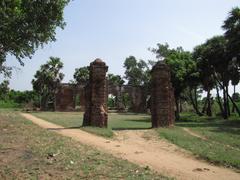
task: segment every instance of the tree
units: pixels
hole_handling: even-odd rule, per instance
[[[47,110],[48,106],[49,100],[51,100],[55,101],[55,94],[64,76],[65,75],[59,71],[63,68],[63,64],[60,60],[60,58],[54,57],[50,57],[50,60],[45,64],[41,65],[40,69],[38,70],[34,76],[34,78],[32,81],[33,89],[39,94],[40,98],[40,106],[41,110]]]
[[[118,87],[117,89],[117,93],[115,98],[111,97],[109,99],[110,102],[114,102],[115,107],[117,107],[117,109],[121,111],[121,110],[125,109],[124,108],[123,100],[122,87],[125,81],[123,79],[120,75],[108,74],[108,83]]]
[[[232,83],[238,83],[238,77],[236,77],[239,73],[234,71],[237,71],[232,59],[229,57],[229,53],[227,50],[227,39],[223,36],[214,36],[213,38],[209,39],[203,44],[195,48],[194,52],[194,56],[197,62],[203,87],[206,90],[211,90],[215,86],[217,91],[218,103],[222,112],[223,117],[226,119],[230,116],[230,112],[229,99],[231,100],[234,106],[240,114],[239,110],[234,102],[228,92],[229,84],[230,80],[235,81]],[[219,96],[219,90],[219,86],[223,91],[223,106]],[[210,106],[210,97],[208,97],[208,103]]]
[[[197,45],[194,49],[193,54],[193,58],[196,63],[197,67],[197,70],[199,74],[199,80],[203,89],[203,90],[207,92],[207,96],[205,99],[202,111],[202,113],[205,113],[205,110],[208,116],[210,116],[212,115],[211,102],[211,91],[214,87],[215,83],[214,76],[214,70],[211,63],[208,58],[207,55],[208,51],[206,43],[198,46]]]
[[[8,80],[4,80],[0,85],[0,100],[6,100],[6,99],[8,95],[9,89],[10,91],[9,85],[9,81]]]
[[[143,86],[143,85],[148,83],[150,78],[150,75],[148,66],[146,62],[142,60],[140,60],[138,61],[134,56],[130,56],[125,60],[124,64],[124,68],[126,68],[125,73],[125,79],[129,80],[128,81],[128,85],[137,86]]]
[[[5,66],[6,57],[8,54],[15,56],[22,66],[24,64],[22,59],[26,57],[32,58],[31,57],[39,46],[43,47],[42,46],[48,42],[56,40],[55,35],[55,31],[57,27],[64,28],[65,24],[63,17],[63,13],[64,7],[68,4],[69,0],[50,0],[46,1],[26,0],[1,0],[0,5],[0,69],[0,73],[5,73],[5,75],[10,75],[11,68]]]
[[[79,68],[76,68],[75,71],[74,76],[73,74],[74,79],[77,84],[86,84],[88,82],[89,78],[89,72],[88,67],[83,67]]]
[[[180,107],[179,109],[181,93],[185,90],[191,77],[193,78],[194,77],[193,73],[195,73],[195,67],[196,65],[192,58],[192,56],[190,52],[186,51],[184,51],[182,47],[179,47],[175,49],[170,49],[168,45],[169,44],[158,44],[156,49],[154,48],[150,49],[152,52],[156,54],[156,58],[163,60],[169,65],[171,72],[171,81],[173,85],[176,105],[176,120],[179,120],[180,116]]]
[[[108,78],[109,82],[110,83],[117,86],[122,86],[123,85],[125,81],[123,79],[120,75],[108,74]]]
[[[142,111],[142,112],[146,111],[146,103],[147,95],[149,94],[150,80],[150,71],[147,63],[143,60],[137,60],[134,56],[130,56],[125,60],[124,65],[125,69],[125,77],[124,77],[127,81],[127,85],[132,86],[136,86],[141,87],[142,92],[141,101],[141,105],[139,105],[140,109],[137,110],[138,111]],[[131,105],[130,109],[134,111],[137,111],[134,109],[133,102],[133,98],[131,98]]]
[[[227,48],[229,56],[230,59],[236,58],[238,62],[239,66],[240,64],[240,26],[240,9],[239,7],[235,7],[230,11],[229,15],[225,21],[222,27],[225,31],[225,37],[227,40]]]

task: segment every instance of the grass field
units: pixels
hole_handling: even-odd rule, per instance
[[[112,129],[113,130],[120,130],[129,129],[127,130],[136,129],[147,129],[151,128],[151,125],[150,116],[145,114],[141,114],[125,113],[121,114],[113,113],[109,113],[108,128],[108,129],[97,128],[89,127],[81,127],[83,118],[83,113],[77,112],[37,112],[32,114],[38,117],[54,123],[58,124],[67,128],[81,128],[86,131],[99,135],[106,137],[112,137],[113,135]]]
[[[43,129],[22,118],[17,112],[6,110],[0,110],[0,179],[169,179],[153,172],[148,167],[142,168],[127,161],[115,158],[112,156],[98,151],[90,147],[81,144],[69,138],[61,136],[49,131]]]
[[[173,143],[185,149],[190,151],[195,155],[210,162],[217,164],[240,169],[240,121],[238,117],[233,117],[229,120],[223,120],[217,117],[207,118],[209,117],[201,117],[191,114],[182,114],[180,122],[176,122],[176,126],[173,128],[164,128],[156,129],[160,138],[164,138]],[[113,135],[112,130],[137,129],[147,129],[151,127],[150,116],[142,114],[132,114],[128,113],[126,114],[109,114],[109,129],[90,128],[88,127],[83,130],[85,130],[100,135],[110,137]],[[80,127],[82,123],[82,113],[75,112],[71,113],[55,112],[41,112],[32,114],[36,116],[68,128],[73,127]],[[182,129],[187,128],[196,133],[206,138],[205,140],[191,135]]]

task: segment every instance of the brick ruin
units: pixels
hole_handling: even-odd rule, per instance
[[[117,107],[119,111],[124,110],[124,106],[120,99],[124,93],[128,93],[131,98],[131,112],[146,112],[147,108],[147,104],[146,102],[147,96],[144,91],[142,87],[124,85],[120,87],[115,85],[109,84],[107,80],[106,75],[108,68],[104,62],[97,58],[95,61],[91,63],[89,68],[90,72],[90,79],[87,85],[83,84],[77,86],[73,86],[69,84],[62,84],[58,91],[56,95],[55,110],[60,111],[71,111],[75,110],[76,96],[80,97],[80,104],[81,110],[85,111],[83,125],[88,126],[107,127],[107,121],[108,117],[107,112],[107,104],[108,94],[116,95],[117,103]],[[159,127],[165,127],[170,126],[174,124],[175,114],[175,106],[174,93],[170,79],[171,77],[169,68],[166,64],[162,62],[158,62],[153,68],[151,72],[152,79],[151,80],[150,96],[151,95],[150,102],[149,100],[152,119],[152,127],[156,128]]]
[[[116,107],[119,112],[126,110],[123,104],[122,99],[123,94],[128,94],[130,98],[130,111],[136,113],[142,113],[146,112],[147,106],[146,101],[147,97],[145,92],[143,88],[140,86],[134,86],[124,85],[120,86],[109,84],[108,85],[108,94],[111,94],[115,96],[116,98]]]
[[[64,84],[61,84],[55,96],[56,98],[56,102],[55,110],[58,111],[74,111],[76,110],[85,111],[85,106],[86,102],[85,97],[85,84],[81,84],[76,86],[66,83],[62,83]],[[125,108],[122,101],[122,95],[126,93],[131,97],[130,100],[131,108],[130,106],[130,111],[137,113],[142,113],[146,112],[147,107],[146,102],[147,97],[142,87],[140,86],[129,86],[127,85],[119,86],[111,84],[108,84],[107,93],[115,96],[117,100],[116,104],[116,108],[119,112],[124,111],[125,111]],[[80,100],[80,105],[79,109],[76,109],[76,103],[78,97]]]
[[[153,128],[164,127],[168,127],[173,125],[174,123],[175,115],[174,104],[174,97],[173,88],[171,82],[170,68],[163,62],[159,61],[153,68],[151,72],[152,79],[151,80],[151,112],[152,126]]]
[[[85,88],[86,88],[85,93],[86,102],[85,107],[85,112],[83,122],[83,126],[107,127],[108,114],[107,113],[107,100],[108,96],[107,89],[107,82],[106,75],[108,68],[105,63],[101,60],[100,59],[96,59],[95,61],[91,63],[89,68],[90,74],[89,82],[88,83]]]
[[[74,99],[75,95],[75,89],[70,86],[68,85],[70,84],[61,84],[61,85],[58,90],[55,96],[55,110],[60,111],[73,111],[75,108],[75,103]]]
[[[77,85],[77,86],[70,84],[66,83],[62,83],[58,89],[56,94],[55,95],[55,110],[58,111],[75,111],[76,109],[76,101],[77,95],[80,100],[80,110],[83,111],[85,110],[85,93],[84,89],[85,85]]]

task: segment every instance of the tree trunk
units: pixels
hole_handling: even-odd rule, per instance
[[[238,107],[234,101],[233,101],[232,97],[228,94],[227,95],[231,101],[233,105],[233,107],[234,105],[236,109],[239,116],[240,116],[240,111]],[[215,79],[222,88],[224,89],[224,85],[222,84],[221,83],[218,79],[216,75],[217,74],[215,74],[214,73]]]
[[[224,113],[223,118],[226,119],[228,119],[228,114],[227,110],[228,112],[227,103],[226,92],[224,84],[223,86],[223,99],[224,103],[223,101]]]
[[[179,99],[180,112],[181,114],[183,112],[182,101],[183,100]]]
[[[227,107],[228,117],[230,117],[231,113],[230,108],[228,95],[229,93],[228,94],[229,85],[228,84],[230,83],[227,83],[226,88],[226,97]]]
[[[202,116],[203,114],[199,111],[198,106],[197,98],[196,87],[194,90],[194,98],[192,95],[192,91],[190,88],[189,93],[190,99],[194,109],[197,115]]]
[[[47,98],[42,96],[41,99],[40,110],[42,111],[46,111],[47,109]]]
[[[216,84],[217,98],[217,102],[218,102],[221,113],[221,114],[223,118],[224,112],[222,104],[219,93],[219,90],[217,84]]]
[[[204,104],[202,110],[202,114],[204,114],[206,110],[207,104],[207,97],[204,102]]]
[[[208,89],[207,96],[207,113],[206,111],[207,116],[212,116],[211,103],[211,96],[210,89]]]
[[[176,98],[175,102],[176,104],[176,108],[175,115],[176,121],[179,121],[180,119],[180,115],[179,102],[179,98]]]
[[[232,97],[234,97],[236,92],[236,85],[234,85],[234,92]],[[235,113],[235,106],[233,104],[232,109],[232,113]],[[234,103],[235,102],[235,98],[233,98]]]

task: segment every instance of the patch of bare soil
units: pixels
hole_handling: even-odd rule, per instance
[[[235,180],[240,179],[240,174],[230,169],[225,168],[212,165],[204,161],[199,160],[195,158],[189,153],[163,140],[159,140],[152,130],[123,131],[117,131],[115,139],[111,140],[101,137],[87,133],[78,129],[66,129],[60,126],[43,120],[35,117],[29,114],[21,114],[26,118],[37,124],[42,127],[56,132],[65,136],[71,137],[76,140],[84,144],[90,145],[96,148],[105,152],[110,153],[115,156],[123,158],[142,166],[147,166],[160,173],[167,176],[174,177],[177,179],[191,179],[222,180],[220,179],[229,180]]]

